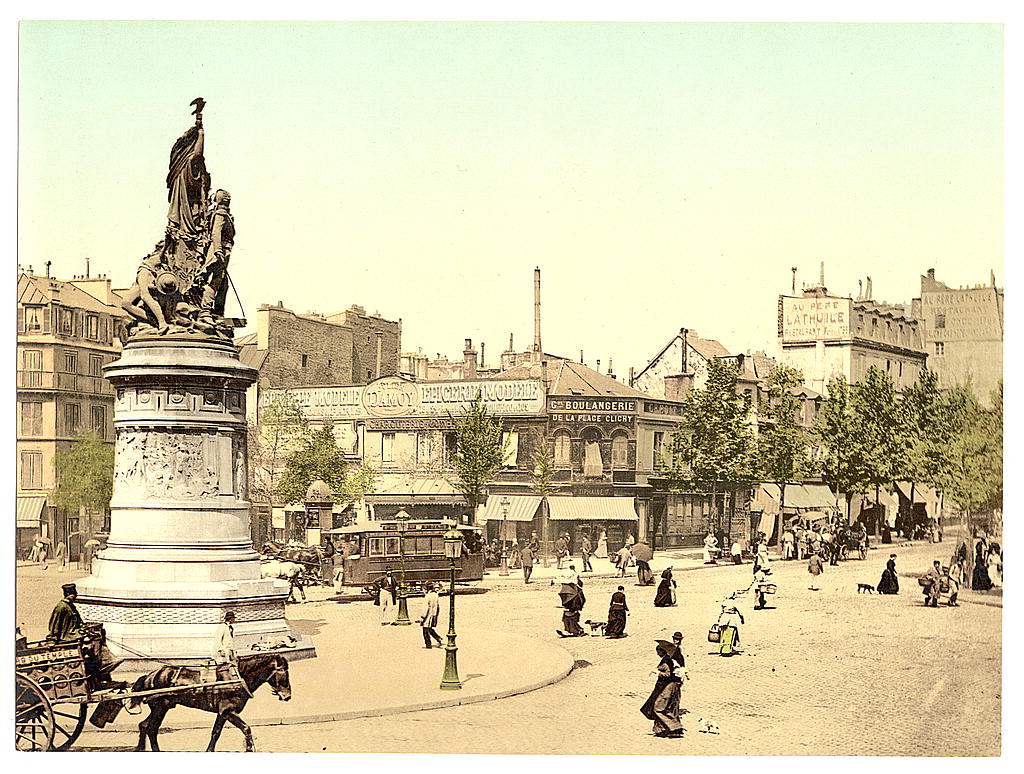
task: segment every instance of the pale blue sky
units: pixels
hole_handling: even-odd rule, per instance
[[[188,102],[205,97],[206,158],[215,186],[231,190],[238,231],[231,271],[250,319],[259,304],[280,301],[296,311],[334,312],[355,303],[404,321],[403,347],[460,356],[464,337],[485,341],[492,364],[514,330],[518,349],[532,341],[532,268],[544,271],[544,349],[593,362],[613,358],[619,375],[640,367],[683,325],[736,351],[774,346],[777,296],[790,288],[790,266],[799,266],[798,282],[816,280],[821,259],[832,291],[857,293],[857,278],[872,274],[876,299],[910,302],[929,266],[950,285],[987,283],[990,267],[1003,280],[1002,29],[997,25],[270,23],[44,23],[21,25],[19,261],[40,271],[48,258],[59,278],[84,272],[84,256],[121,286],[130,285],[139,259],[161,237],[166,213],[164,178],[169,148],[190,122]]]

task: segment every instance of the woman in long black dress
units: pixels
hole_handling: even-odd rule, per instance
[[[680,704],[681,678],[675,674],[675,662],[677,657],[682,660],[677,648],[671,653],[660,644],[656,650],[661,659],[657,669],[658,675],[654,688],[640,711],[644,716],[653,721],[654,735],[662,737],[682,737],[684,733],[680,718]]]
[[[676,584],[672,576],[672,568],[670,567],[662,572],[660,583],[654,601],[654,606],[659,607],[675,606],[676,602],[675,588]]]
[[[984,557],[979,561],[977,557],[972,576],[972,590],[979,590],[986,591],[991,589],[993,585],[988,570],[987,561]]]
[[[886,568],[883,572],[877,588],[878,594],[898,594],[899,590],[899,585],[895,562],[896,554],[891,554],[886,564]]]
[[[625,632],[626,620],[628,609],[623,586],[619,586],[617,590],[611,597],[606,626],[604,631],[605,637],[616,638],[621,638],[627,636]]]

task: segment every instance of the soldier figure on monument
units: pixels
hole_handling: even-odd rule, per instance
[[[217,317],[222,316],[224,312],[228,283],[227,271],[235,233],[234,221],[230,211],[230,194],[226,190],[220,189],[215,192],[210,213],[210,242],[207,252],[204,273],[205,283],[202,294],[200,320],[212,325]]]

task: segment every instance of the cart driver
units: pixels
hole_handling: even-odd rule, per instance
[[[76,641],[84,634],[83,622],[75,604],[77,597],[77,589],[74,583],[62,584],[63,598],[54,607],[49,620],[49,629],[46,640],[55,643],[60,643]]]

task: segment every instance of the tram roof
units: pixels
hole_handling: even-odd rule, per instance
[[[396,525],[402,520],[392,519],[383,519],[324,531],[323,534],[331,535],[342,534],[354,534],[373,531],[384,531],[384,525]],[[480,531],[479,527],[462,524],[450,519],[409,519],[404,521],[407,525],[422,524],[436,525],[446,529],[453,526],[461,530],[469,530]]]

